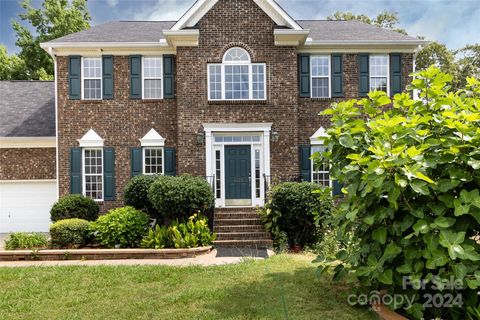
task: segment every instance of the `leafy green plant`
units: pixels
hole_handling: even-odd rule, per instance
[[[74,218],[75,219],[68,219],[60,220],[56,222],[50,226],[50,230],[51,242],[53,246],[62,247],[71,247],[82,246],[87,244],[91,241],[90,226],[90,222],[86,220]]]
[[[209,229],[207,219],[199,214],[194,214],[184,223],[179,223],[177,219],[169,226],[160,226],[158,225],[154,228],[149,230],[148,234],[142,239],[142,247],[159,249],[164,248],[190,248],[202,246],[207,246],[212,244],[216,237]]]
[[[160,217],[159,213],[153,206],[148,197],[148,192],[150,187],[157,177],[158,176],[152,175],[140,175],[132,178],[128,183],[125,188],[124,195],[125,204],[146,212],[153,218],[159,219]]]
[[[155,209],[159,211],[163,216],[169,219],[178,219],[182,221],[187,220],[190,216],[199,211],[203,212],[209,208],[213,203],[214,197],[211,187],[206,180],[200,177],[196,177],[189,175],[182,175],[180,176],[159,176],[152,184],[148,192],[149,198]]]
[[[468,84],[465,90],[454,92],[449,91],[450,76],[433,67],[415,74],[409,90],[417,90],[420,99],[414,100],[409,93],[396,94],[392,100],[384,92],[371,92],[368,98],[337,103],[323,113],[331,116],[333,126],[328,131],[326,158],[332,165],[331,175],[344,184],[345,199],[340,206],[337,222],[340,238],[353,233],[359,239],[359,249],[355,252],[339,251],[334,265],[323,256],[318,257],[321,262],[320,274],[330,267],[334,267],[335,279],[340,279],[350,271],[363,286],[375,290],[386,289],[389,294],[399,294],[412,297],[414,302],[412,306],[394,304],[390,306],[415,319],[439,317],[453,319],[463,319],[469,306],[479,305],[478,291],[480,287],[480,244],[471,238],[478,234],[480,221],[480,99],[480,81],[472,78],[467,79]],[[439,293],[462,297],[463,305],[427,307],[425,294]],[[437,290],[431,285],[439,279],[448,280],[455,279],[462,286]],[[402,288],[407,277],[412,281],[424,281],[426,288]]]
[[[10,233],[9,238],[5,241],[5,250],[29,249],[42,249],[47,247],[48,243],[48,235],[41,233],[31,233],[18,232],[14,233]]]
[[[130,206],[110,210],[107,214],[99,217],[96,221],[91,223],[91,229],[97,242],[105,247],[118,248],[129,248],[137,247],[146,233],[149,221],[149,218],[147,214]]]
[[[99,207],[97,203],[91,198],[80,195],[68,195],[61,198],[55,203],[50,211],[51,219],[54,222],[60,220],[66,219],[77,218],[86,220],[91,221],[95,220],[98,216],[99,211]]]
[[[329,188],[322,189],[318,185],[307,182],[286,182],[273,187],[270,193],[270,199],[260,213],[263,222],[267,230],[272,234],[274,241],[274,245],[278,249],[285,234],[290,246],[297,244],[303,246],[313,244],[321,233],[318,232],[322,225],[322,219],[329,215],[333,204]]]

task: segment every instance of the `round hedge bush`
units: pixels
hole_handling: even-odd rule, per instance
[[[143,237],[147,232],[149,222],[149,218],[147,214],[130,206],[127,206],[110,210],[107,214],[99,217],[96,221],[91,223],[90,229],[98,243],[106,247],[115,248],[131,248],[138,247]]]
[[[200,177],[196,177],[189,175],[182,175],[180,176],[159,176],[152,184],[149,190],[148,195],[150,200],[153,205],[162,215],[168,219],[178,219],[185,222],[190,216],[197,212],[205,212],[213,203],[214,199],[214,195],[208,182],[204,179]]]
[[[148,197],[148,191],[152,183],[156,180],[157,176],[147,175],[140,175],[132,178],[128,183],[125,188],[124,195],[125,204],[146,212],[153,218],[160,218],[159,213],[153,206]]]
[[[85,245],[89,243],[91,239],[90,230],[90,222],[83,219],[74,218],[72,219],[68,219],[60,220],[51,225],[50,230],[51,242],[53,246],[60,247],[72,247]]]
[[[92,199],[81,195],[68,195],[61,198],[55,203],[50,211],[51,219],[54,222],[65,219],[77,218],[86,220],[91,221],[97,219],[99,211],[99,207],[97,203]]]

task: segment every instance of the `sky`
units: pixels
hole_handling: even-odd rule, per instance
[[[385,10],[397,12],[400,20],[400,27],[404,28],[411,36],[423,36],[428,40],[435,40],[445,44],[452,49],[457,49],[469,44],[480,43],[480,0],[339,0],[276,0],[294,19],[323,19],[337,11],[349,11],[355,14],[365,14],[372,17]],[[177,20],[196,0],[88,0],[88,7],[92,17],[91,26],[109,21],[122,20]],[[0,0],[0,43],[6,46],[9,53],[18,52],[18,48],[15,45],[15,34],[11,27],[11,22],[22,10],[19,4],[19,0]],[[41,4],[42,0],[31,0],[33,5],[38,8]]]

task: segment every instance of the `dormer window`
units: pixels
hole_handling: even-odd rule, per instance
[[[208,94],[209,100],[265,100],[266,85],[265,74],[266,66],[262,63],[251,63],[251,59],[249,53],[243,48],[236,47],[228,49],[224,56],[221,64],[208,64],[208,85],[209,83]]]

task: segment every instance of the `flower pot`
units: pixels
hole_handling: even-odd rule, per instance
[[[295,244],[291,246],[291,251],[294,253],[299,253],[303,250],[302,249],[301,245],[297,244]]]

